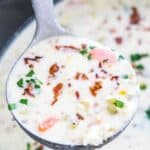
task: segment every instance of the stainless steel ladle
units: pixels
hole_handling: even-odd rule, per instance
[[[36,18],[37,26],[35,34],[31,43],[26,50],[26,51],[37,43],[46,38],[54,36],[67,35],[72,35],[68,33],[56,22],[54,15],[54,13],[53,0],[32,0],[32,4]],[[18,121],[13,112],[11,113],[16,121],[25,132],[34,139],[46,146],[50,148],[52,148],[56,150],[92,150],[96,148],[99,148],[103,146],[111,141],[116,138],[119,134],[123,132],[129,124],[133,118],[134,117],[134,113],[131,119],[125,124],[123,128],[122,128],[111,137],[110,137],[106,140],[103,141],[103,143],[96,146],[94,145],[65,145],[56,143],[43,139],[40,137],[34,134],[30,131],[24,127],[22,123]],[[8,102],[9,102],[7,92],[7,85],[6,87],[6,97]],[[14,68],[18,61],[17,61],[12,68],[12,71]],[[7,81],[8,81],[10,76],[9,76]],[[11,76],[11,71],[10,74]]]

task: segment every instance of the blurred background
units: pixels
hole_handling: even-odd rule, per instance
[[[17,29],[26,19],[33,15],[33,13],[31,5],[31,0],[0,0],[0,50],[2,47],[8,39]]]

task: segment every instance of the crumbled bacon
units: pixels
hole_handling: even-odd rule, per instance
[[[87,47],[87,45],[86,44],[82,44],[81,47],[82,49],[86,49]]]
[[[31,64],[30,63],[29,68],[34,68],[34,66],[35,65]]]
[[[98,80],[99,76],[96,72],[95,76]]]
[[[118,80],[119,78],[119,76],[112,76],[110,80]]]
[[[28,57],[24,58],[24,62],[25,64],[29,64],[31,60],[32,61],[39,62],[39,60],[43,58],[42,56],[35,56],[34,58],[30,58]]]
[[[32,84],[28,84],[27,88],[24,89],[24,91],[23,95],[29,95],[27,96],[35,97],[35,96],[32,92],[33,88]]]
[[[76,114],[77,118],[80,120],[84,120],[84,118],[81,114],[77,113]]]
[[[71,83],[68,83],[68,87],[71,87]]]
[[[150,27],[144,27],[144,31],[150,31]]]
[[[91,93],[93,96],[97,96],[97,91],[101,89],[102,87],[102,82],[100,81],[96,81],[93,86],[92,86],[89,88]]]
[[[116,36],[115,41],[118,45],[122,44],[123,40],[122,37],[117,37]]]
[[[117,20],[120,21],[122,20],[122,16],[118,15],[120,16],[117,16]]]
[[[75,91],[76,98],[79,99],[80,98],[80,94],[79,91]]]
[[[58,97],[61,93],[62,92],[63,84],[62,83],[58,83],[53,89],[54,97],[53,96],[54,99],[51,104],[52,105],[53,105],[58,101]]]
[[[98,66],[99,66],[100,69],[102,67],[102,63],[100,61]]]
[[[102,72],[105,74],[109,73],[106,71],[107,70],[101,69],[101,73]]]
[[[110,33],[116,33],[116,29],[115,28],[111,28],[110,31]]]
[[[71,49],[76,51],[80,49],[72,45],[57,45],[54,47],[58,50],[63,49]]]
[[[133,24],[138,24],[139,23],[141,18],[140,19],[140,15],[136,7],[132,7],[132,12],[130,16],[130,23]]]
[[[78,80],[88,80],[88,79],[87,75],[83,73],[77,72],[75,76],[75,79]]]
[[[55,76],[56,72],[60,71],[59,70],[59,66],[57,64],[53,64],[49,69],[49,73],[50,75]]]

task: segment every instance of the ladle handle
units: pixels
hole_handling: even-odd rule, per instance
[[[36,29],[35,37],[34,38],[36,39],[33,39],[37,42],[43,39],[51,36],[55,36],[64,34],[64,31],[62,27],[56,22],[54,12],[54,5],[53,0],[32,0],[32,6],[35,14],[37,26]]]

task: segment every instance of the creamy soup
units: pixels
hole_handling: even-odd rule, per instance
[[[134,71],[129,63],[125,60],[124,56],[118,53],[113,49],[101,46],[97,43],[83,39],[67,36],[61,36],[48,39],[38,44],[29,50],[21,57],[12,71],[8,80],[7,89],[8,108],[12,111],[21,124],[31,132],[49,141],[62,144],[73,145],[85,145],[89,144],[96,145],[103,143],[103,141],[112,136],[123,128],[131,119],[137,107],[137,85]]]
[[[56,15],[61,24],[68,30],[73,33],[82,36],[98,41],[104,45],[108,45],[122,52],[131,62],[137,73],[139,86],[140,90],[140,102],[138,112],[136,116],[133,121],[123,134],[113,141],[100,149],[105,150],[120,150],[120,148],[123,150],[149,150],[150,128],[150,108],[149,110],[150,103],[149,99],[150,95],[150,81],[149,77],[150,71],[149,67],[150,61],[150,57],[147,55],[150,55],[149,47],[150,39],[150,0],[144,0],[141,1],[137,0],[70,0],[66,0],[56,5]],[[30,139],[18,126],[12,119],[10,114],[7,109],[7,104],[4,95],[4,91],[6,78],[9,71],[12,65],[16,60],[28,44],[31,39],[35,29],[35,25],[36,24],[32,23],[18,37],[7,50],[8,50],[5,55],[1,61],[0,66],[0,93],[1,97],[0,106],[0,130],[1,134],[0,141],[0,150],[14,150],[18,149],[25,150],[29,149],[33,150],[40,149],[47,149],[47,148]]]

